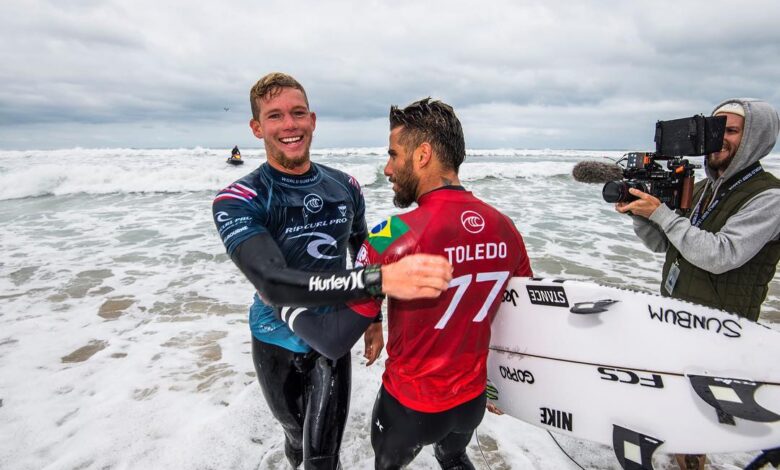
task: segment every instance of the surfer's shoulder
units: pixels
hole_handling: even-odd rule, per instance
[[[341,170],[330,167],[329,166],[312,162],[312,166],[316,167],[317,170],[327,178],[336,181],[353,193],[361,194],[362,192],[361,186],[355,177]]]
[[[390,247],[396,244],[410,232],[411,228],[409,224],[400,215],[394,215],[385,219],[370,229],[368,234],[367,243],[380,255]]]

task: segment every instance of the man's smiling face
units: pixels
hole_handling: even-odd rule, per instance
[[[316,123],[316,115],[309,110],[304,94],[298,89],[286,87],[259,100],[259,119],[251,121],[250,125],[255,136],[264,140],[267,157],[272,166],[281,167],[287,170],[307,170],[309,163],[309,152]]]

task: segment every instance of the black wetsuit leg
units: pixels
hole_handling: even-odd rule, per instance
[[[349,407],[351,372],[351,358],[349,354],[335,361],[326,358],[313,351],[309,353],[295,353],[281,347],[259,341],[252,336],[252,352],[254,365],[262,391],[274,416],[281,424],[285,434],[285,453],[292,466],[296,467],[303,461],[305,470],[335,470],[340,468],[338,456]]]
[[[423,413],[404,407],[381,386],[375,403],[372,417],[371,440],[375,455],[375,468],[379,470],[399,469],[409,464],[425,445],[433,444],[436,457],[442,467],[446,469],[470,470],[474,468],[466,455],[465,450],[474,431],[481,421],[485,413],[486,397],[484,393],[467,402],[440,413]]]
[[[305,383],[304,376],[296,365],[303,359],[304,355],[294,353],[286,349],[270,344],[259,341],[252,335],[252,351],[253,363],[262,392],[273,415],[282,426],[285,436],[285,453],[293,468],[297,467],[303,461],[303,451],[304,397]]]
[[[451,470],[476,470],[466,453],[466,448],[472,437],[475,427],[469,431],[464,433],[452,432],[443,439],[434,444],[434,454],[442,469]]]
[[[306,397],[306,414],[304,424],[304,470],[333,470],[340,469],[339,452],[349,410],[351,378],[351,357],[349,353],[336,360],[329,359],[316,353],[312,353],[307,374]]]

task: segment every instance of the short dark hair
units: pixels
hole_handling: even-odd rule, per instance
[[[461,124],[452,107],[440,101],[428,97],[413,103],[402,109],[391,105],[389,116],[391,131],[402,126],[403,128],[399,141],[407,151],[411,151],[424,142],[428,142],[444,166],[457,172],[465,157],[465,142]]]
[[[307,107],[309,106],[308,100],[305,89],[297,80],[290,75],[278,72],[273,72],[266,75],[256,82],[250,91],[250,102],[253,119],[258,120],[260,112],[260,106],[258,100],[275,96],[282,92],[282,88],[292,88],[300,90],[303,94]]]

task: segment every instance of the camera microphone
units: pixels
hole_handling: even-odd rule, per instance
[[[572,171],[572,175],[575,181],[585,183],[606,183],[615,180],[619,180],[623,178],[623,171],[621,167],[615,163],[607,163],[595,161],[581,161],[575,165]]]

